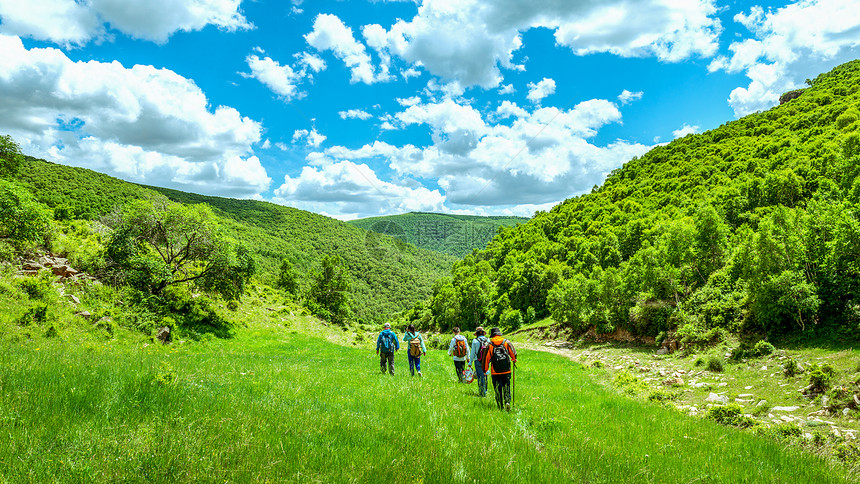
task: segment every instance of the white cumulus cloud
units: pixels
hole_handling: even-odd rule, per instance
[[[50,48],[26,49],[19,38],[0,34],[0,132],[11,134],[25,152],[68,165],[81,166],[136,182],[176,188],[195,192],[240,197],[256,197],[267,189],[271,181],[252,150],[252,146],[261,141],[261,125],[230,107],[222,106],[211,108],[205,95],[193,82],[169,70],[140,65],[128,69],[117,62],[74,62],[59,50]]]
[[[350,109],[343,111],[339,111],[339,116],[343,119],[355,119],[366,120],[374,116],[373,115],[363,110],[359,109]]]
[[[320,14],[315,18],[312,31],[304,36],[309,45],[321,52],[330,51],[346,65],[351,70],[351,82],[361,82],[367,84],[389,80],[388,72],[384,70],[377,73],[372,60],[364,44],[357,41],[354,36],[352,29],[346,26],[341,19],[334,15],[328,14]]]
[[[0,0],[0,33],[43,40],[65,45],[82,45],[93,39],[103,37],[106,32],[106,25],[132,37],[163,43],[175,32],[200,30],[210,24],[229,31],[254,28],[240,10],[241,0],[198,0],[183,2],[176,2],[172,0],[90,0],[86,1],[66,0]]]
[[[737,117],[776,105],[781,93],[803,85],[803,80],[828,70],[838,64],[860,56],[860,19],[857,2],[853,0],[802,0],[779,8],[766,10],[758,6],[752,7],[748,13],[737,14],[734,19],[749,30],[752,37],[734,42],[729,46],[730,56],[718,57],[709,66],[710,71],[723,70],[731,73],[744,72],[751,82],[745,87],[738,87],[731,92],[729,102]]]
[[[699,132],[700,128],[698,125],[690,125],[685,123],[682,127],[678,129],[673,131],[674,138],[680,138],[686,136],[690,134],[694,134]]]
[[[540,103],[542,99],[554,93],[556,88],[556,84],[554,80],[549,78],[543,78],[542,80],[536,83],[528,83],[529,92],[526,97],[535,104]]]

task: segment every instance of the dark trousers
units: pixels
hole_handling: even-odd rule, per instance
[[[380,357],[381,357],[380,361],[381,371],[383,374],[386,373],[386,363],[387,361],[388,370],[391,375],[394,375],[394,352],[390,353],[380,353]]]
[[[456,361],[455,359],[454,363],[456,372],[458,377],[458,381],[462,383],[464,382],[464,378],[463,373],[465,369],[466,362],[464,361]]]
[[[498,375],[492,375],[492,381],[494,389],[497,406],[501,409],[511,402],[511,373]]]

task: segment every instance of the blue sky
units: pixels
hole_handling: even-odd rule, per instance
[[[607,173],[654,146],[775,105],[780,94],[839,64],[860,56],[860,1],[813,0],[794,3],[693,0],[557,0],[291,1],[193,0],[0,0],[0,133],[11,134],[26,153],[60,163],[89,168],[130,181],[213,195],[267,200],[345,219],[413,211],[530,215],[600,184]]]

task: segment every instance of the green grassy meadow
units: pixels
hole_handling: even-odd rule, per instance
[[[396,376],[382,375],[372,348],[335,345],[322,327],[316,338],[278,324],[260,324],[238,329],[234,339],[166,345],[67,339],[4,341],[0,350],[0,482],[383,482],[757,482],[851,482],[843,469],[815,456],[756,435],[687,416],[658,405],[636,401],[595,383],[590,370],[553,354],[522,350],[516,380],[515,408],[510,414],[497,411],[491,399],[478,398],[476,385],[456,385],[451,361],[443,351],[431,351],[423,360],[423,379],[409,377],[405,351],[396,356]]]

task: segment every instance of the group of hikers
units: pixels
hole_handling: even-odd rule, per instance
[[[503,338],[498,327],[491,328],[489,338],[483,328],[479,326],[475,331],[475,336],[470,345],[468,339],[461,332],[459,327],[453,328],[453,335],[448,347],[448,355],[452,357],[457,378],[459,383],[471,382],[471,377],[477,380],[479,395],[485,398],[487,393],[487,373],[491,376],[498,408],[510,411],[512,400],[512,385],[517,357],[515,348],[508,340]],[[384,328],[377,338],[376,352],[380,357],[380,367],[383,374],[387,372],[394,376],[394,353],[400,349],[400,341],[389,323],[385,323]],[[422,336],[411,323],[403,336],[404,343],[408,344],[408,361],[411,375],[421,377],[421,357],[426,355],[426,347]]]

